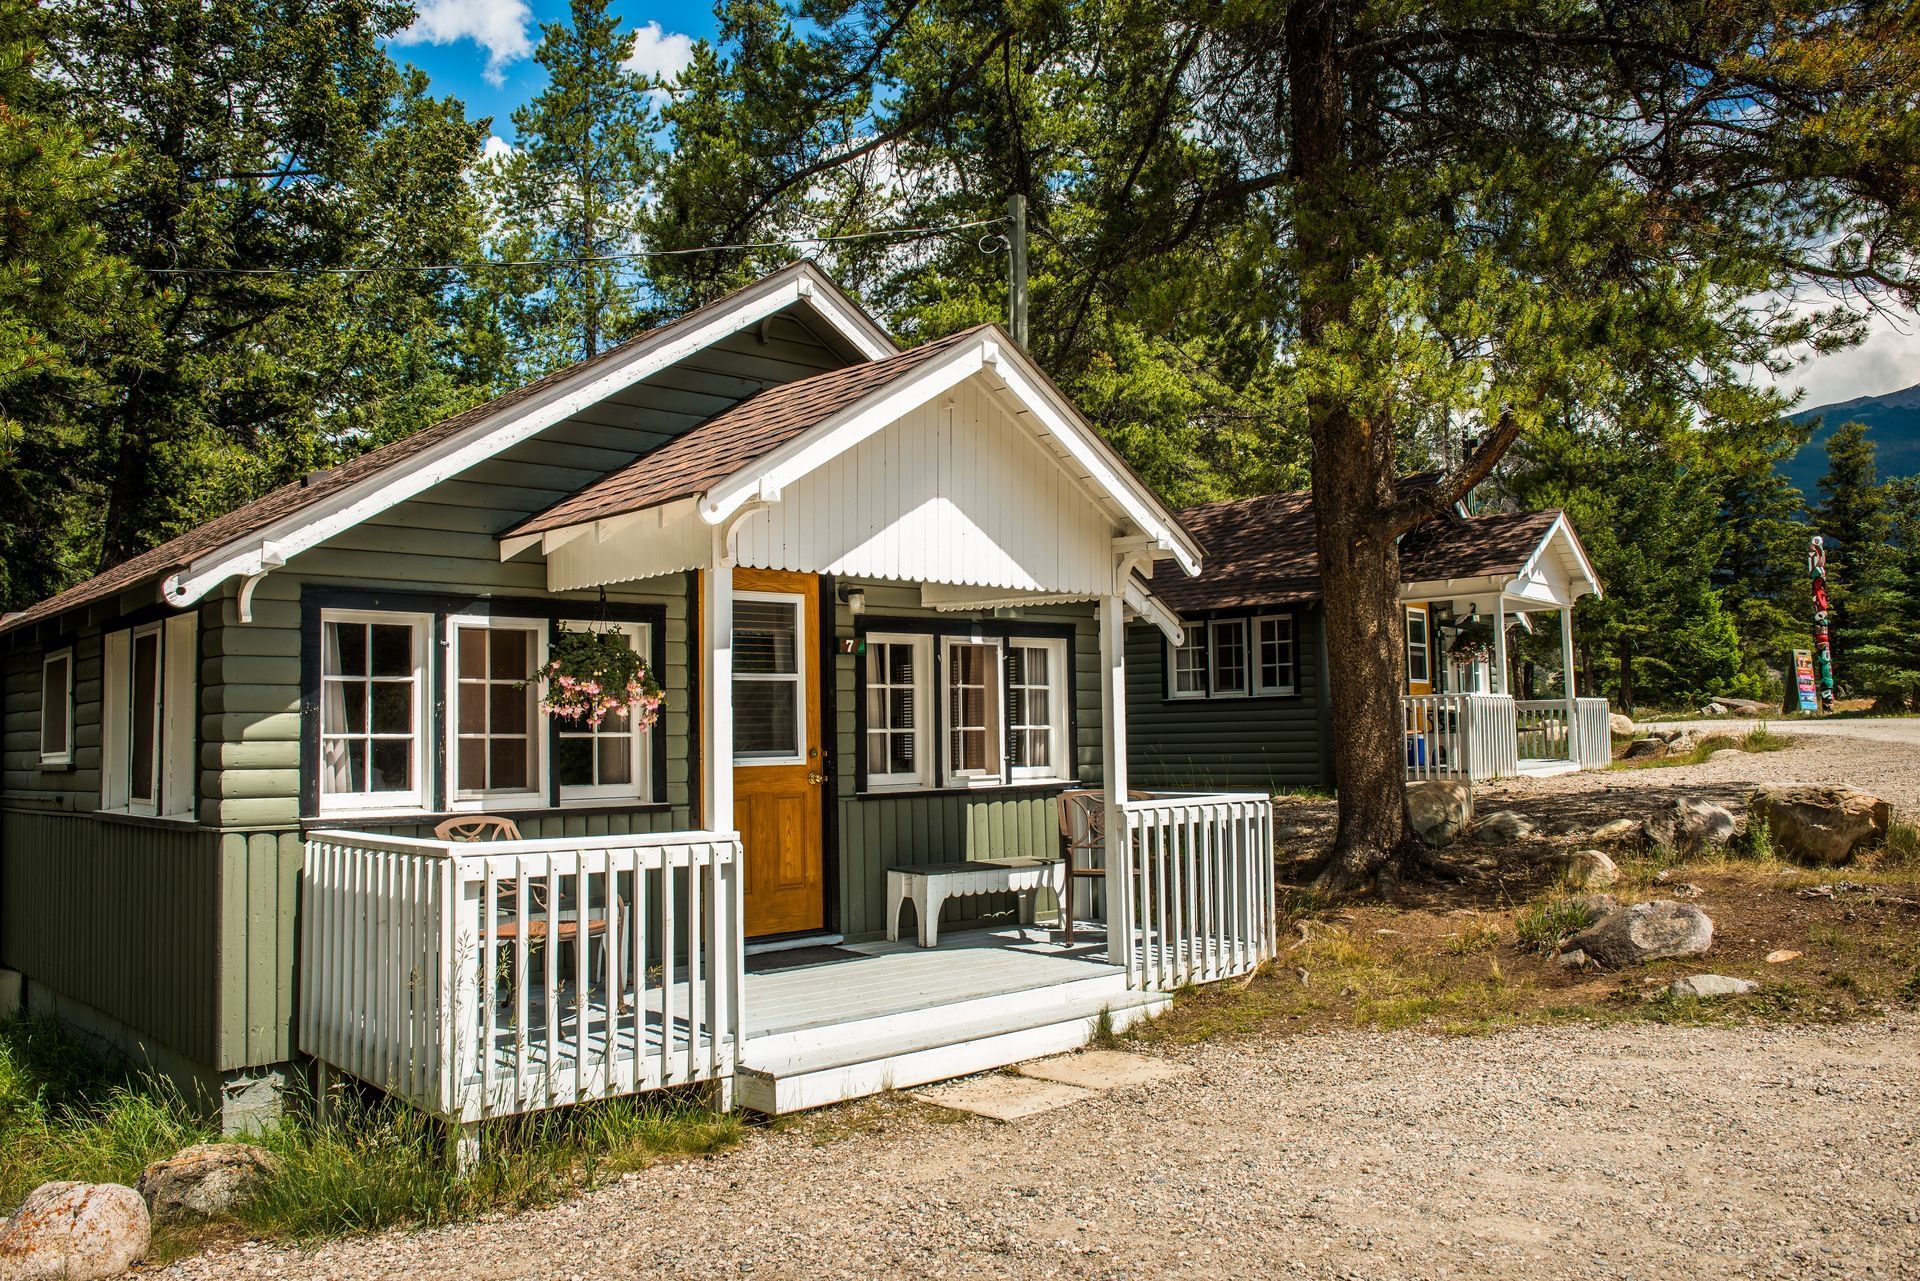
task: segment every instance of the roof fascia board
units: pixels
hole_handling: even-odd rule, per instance
[[[678,326],[662,328],[656,340],[636,343],[629,357],[601,370],[559,383],[544,396],[506,408],[389,472],[376,473],[333,496],[195,560],[163,581],[163,594],[176,608],[192,604],[229,577],[255,574],[265,567],[262,548],[271,543],[287,558],[316,545],[452,477],[613,394],[803,299],[871,359],[894,353],[891,344],[881,347],[879,326],[862,315],[808,263],[799,268],[746,288],[728,307],[683,333]]]
[[[1033,411],[1051,435],[1066,445],[1069,453],[1140,529],[1152,536],[1162,549],[1169,551],[1189,577],[1200,572],[1201,551],[1171,513],[1137,481],[1079,414],[1056,393],[1049,382],[1041,378],[1025,353],[1009,342],[1005,346],[1010,358],[1000,360],[997,371],[1012,393]]]

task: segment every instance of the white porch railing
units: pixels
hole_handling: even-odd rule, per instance
[[[1507,696],[1472,693],[1447,693],[1402,697],[1407,776],[1410,780],[1453,779],[1480,781],[1515,776],[1518,772],[1515,703]]]
[[[1124,802],[1126,874],[1118,877],[1122,901],[1118,925],[1125,937],[1114,940],[1115,923],[1109,914],[1109,957],[1125,961],[1131,986],[1163,990],[1245,974],[1276,954],[1276,881],[1271,800],[1262,794],[1157,793]]]
[[[1583,770],[1604,769],[1610,764],[1612,757],[1612,743],[1609,702],[1604,698],[1576,698],[1572,738],[1574,762]]]
[[[1565,699],[1536,699],[1532,700],[1518,700],[1514,703],[1517,725],[1517,752],[1521,760],[1573,760],[1570,705]]]
[[[703,832],[469,843],[317,830],[306,844],[299,1048],[327,1065],[367,1081],[444,1119],[462,1123],[683,1083],[731,1078],[741,1026],[740,848],[736,835]]]

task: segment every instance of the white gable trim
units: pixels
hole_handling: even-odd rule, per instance
[[[988,330],[897,382],[884,386],[710,488],[701,506],[703,519],[718,524],[750,499],[776,499],[780,490],[976,373],[985,371],[995,378],[1088,475],[1096,488],[1161,552],[1171,554],[1189,576],[1199,573],[1200,550],[1165,507],[1121,463],[1102,439],[1032,366],[1028,357],[994,330]]]
[[[201,557],[166,578],[161,586],[169,604],[188,606],[231,577],[255,575],[453,477],[631,385],[802,300],[871,361],[897,352],[878,324],[854,306],[810,263],[801,263],[742,290],[713,314],[692,325],[670,325],[630,345],[617,359],[558,382],[541,395],[503,408],[402,464],[370,476],[332,496]]]

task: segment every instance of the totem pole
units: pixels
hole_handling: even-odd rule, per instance
[[[1830,712],[1834,709],[1835,686],[1830,645],[1830,606],[1826,581],[1826,551],[1823,538],[1816,534],[1811,540],[1808,555],[1808,567],[1815,606],[1813,622],[1813,636],[1815,649],[1816,681],[1822,710]]]

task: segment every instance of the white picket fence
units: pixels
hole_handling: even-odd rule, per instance
[[[1612,744],[1609,701],[1604,698],[1576,698],[1572,736],[1573,760],[1583,770],[1607,768],[1612,758]]]
[[[1132,986],[1165,991],[1247,973],[1276,954],[1276,884],[1271,800],[1263,794],[1156,793],[1123,802],[1125,872],[1116,878],[1121,901],[1120,939],[1113,938],[1114,920],[1109,916],[1109,958],[1125,963]]]
[[[1517,776],[1519,758],[1515,703],[1507,696],[1471,693],[1444,693],[1402,697],[1402,707],[1407,776],[1409,780],[1448,779],[1479,781]]]
[[[382,1088],[443,1119],[462,1123],[680,1084],[731,1078],[743,1023],[740,846],[736,835],[703,832],[465,843],[340,831],[315,831],[306,844],[299,1049],[326,1064]]]

